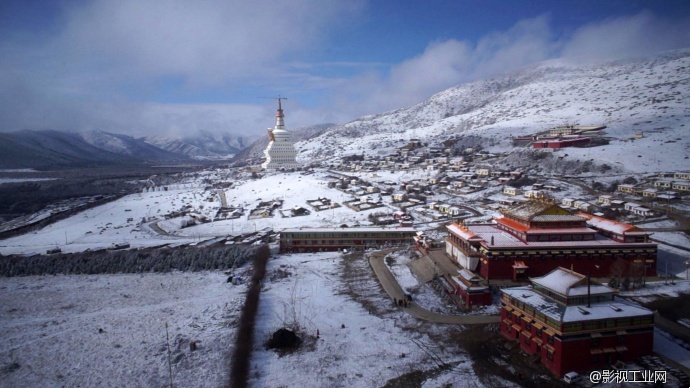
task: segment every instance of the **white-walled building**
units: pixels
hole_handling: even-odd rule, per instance
[[[263,169],[294,169],[302,167],[296,161],[297,152],[291,139],[290,133],[285,130],[284,120],[284,116],[281,103],[282,98],[278,98],[279,105],[276,117],[276,123],[273,129],[267,128],[270,141],[264,152],[266,159],[262,166]]]

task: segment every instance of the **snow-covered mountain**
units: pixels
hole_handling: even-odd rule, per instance
[[[0,134],[0,168],[33,168],[110,165],[115,164],[133,164],[153,162],[171,162],[188,161],[192,159],[202,160],[213,159],[229,159],[248,143],[247,138],[239,136],[203,134],[183,139],[156,137],[136,137],[97,130],[79,133],[50,130],[25,130]]]
[[[690,118],[690,49],[666,53],[652,58],[612,62],[598,65],[576,65],[554,60],[502,76],[461,85],[445,90],[414,106],[360,118],[348,123],[331,127],[319,136],[296,144],[302,161],[325,159],[351,154],[369,154],[386,153],[415,137],[434,145],[448,139],[481,138],[483,148],[497,152],[517,151],[511,143],[511,136],[529,135],[565,124],[607,125],[606,134],[610,141],[608,146],[590,148],[568,149],[560,156],[609,164],[618,170],[658,171],[690,168],[690,162],[685,158],[690,152],[687,123]],[[635,133],[644,133],[643,139],[632,141]]]
[[[41,168],[94,166],[120,164],[135,164],[153,162],[168,162],[189,160],[188,158],[163,150],[131,137],[99,131],[80,133],[66,132],[51,130],[24,130],[8,133],[0,133],[0,168]]]
[[[137,159],[155,161],[163,161],[182,160],[187,158],[183,155],[179,155],[149,144],[142,140],[127,135],[110,133],[108,132],[95,130],[86,132],[79,133],[79,136],[86,142],[97,148],[120,155],[128,156]]]
[[[148,136],[142,138],[145,142],[165,150],[181,155],[200,160],[207,159],[228,159],[232,157],[241,150],[247,147],[255,138],[244,136],[238,136],[227,133],[223,134],[215,134],[202,132],[193,137],[175,138],[160,136]]]

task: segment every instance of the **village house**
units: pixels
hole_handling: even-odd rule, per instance
[[[592,211],[593,207],[593,205],[585,201],[574,201],[573,206],[575,208],[583,211],[588,212]]]
[[[654,216],[654,211],[648,208],[642,206],[638,206],[638,207],[633,208],[631,212],[636,215],[643,217],[650,217]]]
[[[524,197],[532,199],[538,198],[542,195],[542,191],[540,190],[528,190],[524,192]]]
[[[657,194],[658,194],[658,190],[653,188],[647,188],[642,191],[643,197],[652,198],[656,198]]]
[[[657,200],[669,202],[680,198],[678,193],[673,191],[668,191],[666,192],[662,192],[657,194],[656,198]]]
[[[662,180],[658,180],[654,182],[654,187],[655,187],[663,189],[669,189],[673,186],[673,182],[672,180],[668,180],[664,179]]]
[[[573,208],[575,200],[570,198],[563,198],[561,201],[562,206],[570,208]]]
[[[629,212],[633,212],[633,209],[637,207],[640,207],[641,205],[636,203],[630,202],[626,202],[624,205],[624,210]]]
[[[639,191],[638,190],[634,185],[630,184],[619,184],[617,187],[617,191],[618,191],[629,194],[635,194]]]
[[[475,170],[475,171],[478,176],[489,176],[490,174],[490,169],[486,168],[479,168]]]
[[[576,129],[572,126],[565,126],[561,127],[556,127],[552,129],[550,129],[548,133],[550,137],[555,137],[565,135],[571,135],[575,133]]]
[[[635,215],[646,217],[653,216],[653,211],[641,205],[636,203],[629,202],[624,204],[624,210],[629,212]]]
[[[465,181],[459,180],[457,181],[453,181],[452,183],[452,187],[455,189],[459,189],[465,186],[466,186],[467,183]]]
[[[515,196],[521,194],[521,190],[518,188],[516,188],[511,186],[507,186],[503,188],[503,193],[507,195]]]
[[[407,201],[408,197],[408,194],[405,192],[400,192],[392,194],[393,202],[402,202]]]
[[[600,195],[597,202],[601,205],[604,206],[609,206],[611,205],[611,201],[614,197],[610,195]]]
[[[673,181],[672,189],[675,190],[687,192],[690,191],[690,182],[686,181],[675,181],[674,183]]]
[[[672,175],[676,179],[686,180],[690,181],[690,172],[676,172]]]
[[[559,377],[570,371],[582,372],[593,370],[607,369],[618,361],[633,362],[643,356],[652,354],[654,337],[654,312],[624,299],[615,299],[615,289],[592,282],[589,277],[560,266],[542,277],[531,278],[531,286],[501,289],[501,335],[519,343],[521,350],[529,355],[537,355],[542,364],[554,374]]]

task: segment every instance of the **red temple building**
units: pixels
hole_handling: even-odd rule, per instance
[[[556,268],[545,276],[531,279],[532,286],[501,289],[501,334],[509,339],[519,342],[522,351],[530,355],[539,355],[541,362],[554,374],[559,377],[570,371],[581,372],[609,367],[618,361],[631,362],[653,353],[654,315],[652,311],[622,299],[615,299],[615,290],[600,284],[590,284],[589,277],[563,268]]]
[[[446,252],[450,257],[464,268],[471,270],[488,280],[499,279],[525,280],[529,277],[542,276],[560,266],[596,277],[610,276],[610,267],[620,259],[643,276],[656,276],[657,244],[649,240],[649,234],[634,226],[582,213],[574,214],[550,202],[531,201],[512,209],[505,210],[491,223],[460,225],[455,223],[447,225]]]

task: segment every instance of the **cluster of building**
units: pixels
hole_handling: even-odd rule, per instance
[[[448,225],[444,252],[461,267],[457,274],[447,274],[438,279],[446,292],[469,307],[492,304],[491,281],[507,280],[532,284],[501,289],[501,334],[507,338],[516,341],[524,352],[537,358],[556,375],[605,367],[619,361],[633,361],[652,352],[654,316],[651,311],[616,297],[616,290],[590,281],[592,277],[607,277],[616,263],[624,263],[643,276],[656,276],[657,245],[650,240],[649,234],[635,226],[610,220],[590,213],[601,208],[622,208],[641,215],[647,214],[644,209],[609,195],[601,195],[596,204],[584,200],[562,199],[560,206],[549,193],[559,188],[533,185],[532,190],[523,191],[517,187],[505,186],[503,193],[510,196],[524,194],[528,202],[506,201],[518,206],[500,210],[500,215],[491,222],[467,224],[455,222]],[[390,187],[384,189],[336,172],[328,185],[354,195],[356,199],[342,203],[358,210],[381,206],[381,195],[391,195],[391,204],[402,209],[426,204],[426,198],[438,190],[453,193],[480,190],[490,185],[507,184],[523,175],[518,171],[502,171],[487,165],[471,164],[444,147],[427,147],[414,139],[393,154],[383,157],[364,156],[346,159],[338,166],[339,170],[365,171],[416,168],[439,172],[431,178],[402,183],[397,193]],[[291,228],[279,232],[280,252],[363,251],[367,249],[414,244],[423,251],[430,250],[434,243],[411,227],[372,226],[363,228]],[[294,147],[284,126],[280,97],[275,129],[269,129],[270,143],[265,152],[266,160],[262,168],[298,169]],[[567,126],[555,128],[541,136],[513,140],[527,142],[535,148],[557,148],[588,145],[603,127],[583,127]],[[689,191],[688,174],[680,173],[672,181],[660,180],[653,185],[657,188]],[[424,208],[453,217],[462,216],[467,211],[450,203],[431,203]],[[658,193],[646,188],[640,191],[634,186],[620,185],[619,191],[659,199]],[[468,149],[475,162],[496,156]],[[309,204],[316,210],[321,206],[330,207],[331,202],[320,198]],[[379,192],[378,200],[367,196]],[[459,172],[450,176],[444,172]]]
[[[515,208],[501,211],[501,216],[496,218],[493,223],[467,224],[449,224],[445,250],[451,258],[464,268],[474,271],[487,280],[500,279],[525,280],[529,277],[544,275],[557,266],[573,267],[578,271],[599,277],[608,275],[612,264],[618,259],[644,267],[646,276],[654,276],[656,272],[657,245],[649,240],[649,234],[636,227],[583,213],[574,214],[550,201],[531,201]]]
[[[558,267],[543,276],[530,278],[531,285],[520,287],[506,288],[501,291],[501,334],[507,338],[518,342],[522,351],[529,355],[535,355],[555,376],[561,376],[568,372],[607,369],[618,362],[633,362],[639,358],[653,353],[654,315],[652,311],[621,299],[616,299],[616,291],[610,287],[592,283],[589,277],[562,267]]]
[[[542,133],[530,136],[513,138],[514,145],[530,145],[536,149],[557,149],[571,147],[582,147],[590,145],[593,139],[602,136],[602,131],[607,126],[581,126],[567,125],[565,126],[559,126]]]
[[[619,184],[616,191],[621,194],[639,198],[641,199],[659,201],[663,203],[667,203],[674,202],[690,194],[690,172],[676,172],[672,173],[663,173],[655,179],[641,184]]]

